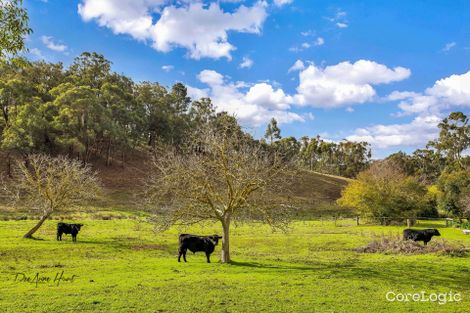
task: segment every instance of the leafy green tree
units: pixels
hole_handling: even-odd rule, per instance
[[[167,90],[162,86],[157,83],[144,82],[136,85],[136,99],[145,112],[144,123],[144,130],[148,145],[154,148],[159,138],[166,137],[166,134],[170,128],[168,118],[169,113],[165,100],[168,94]]]
[[[105,82],[111,73],[111,62],[102,55],[95,52],[84,52],[76,58],[68,70],[67,73],[70,79],[74,81],[76,85],[83,85],[88,86],[94,89],[99,90]]]
[[[84,162],[88,162],[97,135],[105,124],[103,121],[103,107],[99,105],[97,95],[95,90],[88,86],[75,86],[71,83],[64,83],[53,89],[51,92],[55,98],[53,104],[56,114],[53,118],[53,124],[58,133],[56,137],[56,143],[68,149],[70,155],[74,155],[77,151]]]
[[[437,185],[441,192],[438,198],[438,205],[440,209],[461,219],[464,218],[466,210],[465,200],[465,196],[470,193],[470,172],[467,170],[450,170],[448,169],[442,173],[438,180]]]
[[[439,152],[443,153],[449,165],[455,165],[461,169],[466,168],[463,161],[462,152],[470,148],[470,125],[468,124],[469,120],[465,114],[461,112],[452,112],[449,116],[442,121],[438,126],[440,130],[439,137],[438,139],[429,143],[430,146],[434,148]]]
[[[215,109],[213,104],[210,98],[202,98],[198,100],[191,103],[191,107],[189,112],[190,118],[192,122],[192,128],[196,129],[203,126],[208,124],[215,119]]]
[[[273,143],[274,148],[285,161],[291,161],[297,158],[299,154],[301,144],[293,137],[285,137]]]
[[[134,83],[128,78],[124,76],[116,74],[112,74],[102,86],[99,92],[100,96],[99,100],[100,104],[103,108],[102,129],[97,135],[96,141],[99,143],[99,150],[101,155],[105,155],[106,163],[108,166],[114,150],[119,151],[123,157],[126,150],[134,148],[140,144],[143,130],[143,123],[144,115],[143,108],[139,106],[134,96]]]
[[[277,120],[274,118],[272,118],[266,129],[264,137],[269,140],[270,145],[271,144],[273,143],[275,139],[281,139],[281,131],[279,127],[278,126]]]
[[[46,146],[45,143],[46,136],[45,132],[47,128],[48,121],[44,117],[43,111],[45,107],[40,98],[36,97],[17,108],[15,114],[15,118],[10,120],[9,126],[3,131],[2,147],[7,150],[13,150],[22,154],[25,158],[30,154],[44,150]]]
[[[370,216],[382,222],[388,223],[393,220],[400,221],[404,218],[410,218],[419,216],[424,211],[430,208],[427,197],[427,189],[416,178],[406,175],[398,164],[390,161],[380,161],[375,163],[367,170],[359,174],[356,180],[350,182],[348,186],[343,190],[341,198],[337,201],[339,205],[357,209],[359,213]]]
[[[26,9],[22,6],[23,2],[22,0],[0,0],[0,59],[4,59],[8,57],[16,54],[26,49],[25,43],[25,39],[32,31],[28,25],[29,18]]]

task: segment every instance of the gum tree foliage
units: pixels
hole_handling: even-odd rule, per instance
[[[311,170],[329,174],[339,175],[347,177],[354,177],[360,172],[364,170],[369,166],[371,155],[371,151],[367,142],[353,142],[344,140],[337,143],[323,140],[320,136],[309,138],[305,136],[301,138],[301,142],[299,154],[299,158],[302,166]]]
[[[423,182],[427,184],[435,184],[444,171],[448,172],[464,170],[468,170],[470,166],[470,158],[463,153],[470,148],[470,127],[468,117],[461,112],[453,112],[438,125],[440,131],[439,137],[427,144],[426,148],[416,150],[410,155],[400,152],[390,155],[387,159],[393,160],[399,164],[406,173],[417,177]]]
[[[26,49],[25,42],[25,37],[32,32],[28,25],[29,18],[26,9],[22,7],[23,1],[21,0],[0,0],[0,59],[4,59],[14,55]]]
[[[223,263],[230,262],[230,231],[232,223],[257,220],[268,224],[275,228],[286,229],[292,202],[287,197],[281,198],[280,194],[287,195],[292,182],[293,172],[277,153],[267,154],[258,144],[241,134],[238,124],[231,123],[227,116],[218,115],[210,126],[203,128],[184,149],[177,150],[165,147],[156,153],[146,184],[145,198],[156,214],[153,220],[160,229],[166,229],[172,225],[189,225],[205,221],[215,221],[221,224],[223,231],[222,254],[221,259]]]
[[[16,207],[23,207],[38,211],[41,215],[38,223],[23,236],[31,239],[33,235],[52,214],[63,209],[68,209],[77,205],[82,205],[84,201],[94,198],[100,190],[100,186],[95,172],[88,166],[84,166],[81,162],[61,156],[56,158],[45,155],[29,155],[27,162],[18,162],[13,174],[13,178],[3,181],[1,188],[2,194]]]
[[[71,157],[77,157],[85,162],[95,158],[104,158],[108,166],[118,155],[123,161],[126,152],[147,143],[151,148],[157,143],[176,145],[184,141],[190,130],[196,123],[191,120],[191,105],[185,85],[178,83],[168,90],[158,84],[148,83],[135,84],[130,78],[111,71],[111,63],[100,54],[85,52],[75,59],[71,66],[65,70],[61,63],[30,62],[26,61],[20,63],[4,62],[0,63],[0,114],[1,148],[9,153],[20,154],[25,158],[32,153],[65,154]]]
[[[436,206],[442,213],[457,217],[461,219],[468,215],[466,201],[466,196],[470,191],[470,178],[469,174],[470,162],[470,158],[463,153],[470,148],[470,128],[468,117],[461,112],[453,112],[438,125],[440,130],[439,136],[436,140],[430,141],[425,149],[419,149],[410,155],[403,153],[396,153],[386,158],[394,161],[409,175],[417,177],[424,184],[429,185],[430,195],[434,200]]]
[[[281,131],[279,127],[278,126],[277,120],[274,118],[272,118],[270,122],[267,126],[264,137],[270,141],[268,142],[272,145],[275,140],[278,140],[282,138],[281,135]]]
[[[437,201],[439,209],[461,219],[465,217],[469,218],[468,210],[469,206],[466,202],[470,193],[470,171],[462,169],[458,170],[446,170],[442,173],[437,182],[437,185],[440,191]]]
[[[463,159],[462,153],[470,148],[470,128],[468,116],[461,112],[452,112],[449,116],[442,121],[438,126],[440,130],[439,137],[438,139],[429,143],[430,146],[436,149],[438,153],[442,153],[447,161],[447,165],[457,167],[460,169],[466,169],[468,168]]]
[[[44,153],[52,155],[61,154],[87,162],[102,159],[109,165],[114,162],[125,163],[126,154],[135,149],[151,150],[162,144],[178,147],[184,144],[191,135],[209,121],[238,124],[234,118],[225,112],[217,112],[210,99],[206,98],[191,101],[183,84],[177,83],[169,88],[153,82],[136,83],[126,76],[113,72],[111,62],[98,53],[84,52],[66,69],[61,63],[29,62],[25,60],[21,63],[4,62],[0,63],[0,123],[1,139],[0,145],[9,161],[18,155],[25,159],[29,154]],[[272,120],[268,127],[267,135],[272,142],[268,144],[263,140],[259,141],[265,152],[277,152],[288,162],[295,160],[303,167],[326,173],[353,177],[359,171],[367,166],[367,147],[360,144],[346,143],[331,143],[315,138],[301,142],[293,137],[282,138],[276,121]]]

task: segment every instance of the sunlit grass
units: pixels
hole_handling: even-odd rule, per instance
[[[380,236],[401,234],[403,227],[357,226],[352,222],[335,227],[332,221],[295,222],[288,233],[272,233],[269,227],[262,225],[246,225],[233,229],[232,246],[233,265],[218,264],[220,246],[212,256],[213,263],[207,265],[204,254],[188,254],[188,263],[177,263],[177,236],[180,231],[202,234],[221,233],[218,224],[182,229],[175,228],[163,233],[154,233],[151,225],[137,220],[125,219],[100,220],[86,219],[75,245],[68,236],[62,243],[55,240],[55,221],[49,219],[37,235],[39,240],[20,239],[35,221],[0,221],[0,312],[57,312],[74,309],[78,311],[149,312],[355,312],[363,311],[378,312],[467,312],[470,305],[470,256],[454,257],[431,254],[410,256],[358,253],[352,250]],[[388,291],[401,292],[461,292],[463,302],[440,305],[434,303],[408,303],[386,302],[385,295]],[[58,286],[52,282],[38,284],[15,281],[15,274],[53,276],[63,271],[66,278],[77,274],[73,282],[63,282]],[[463,235],[459,229],[439,228],[442,236],[433,240],[446,240],[470,247],[470,236]]]

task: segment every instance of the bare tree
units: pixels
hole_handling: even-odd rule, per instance
[[[238,132],[232,132],[228,129],[220,130],[209,128],[199,132],[192,144],[183,150],[163,149],[156,153],[146,185],[144,197],[156,213],[154,221],[162,231],[173,225],[189,225],[209,220],[220,222],[223,230],[222,255],[220,260],[224,263],[230,262],[230,229],[232,222],[253,221],[262,221],[276,228],[285,229],[288,225],[291,208],[289,192],[294,173],[281,159],[278,155],[266,152],[257,144]]]
[[[32,208],[42,213],[39,222],[29,231],[24,236],[24,238],[30,238],[54,212],[73,206],[82,204],[83,201],[94,198],[100,189],[96,173],[89,167],[76,160],[69,159],[62,156],[56,157],[52,157],[45,155],[30,155],[26,162],[18,162],[12,179],[4,181],[2,185],[2,190],[15,206],[22,206]]]

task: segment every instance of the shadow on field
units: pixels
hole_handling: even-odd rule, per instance
[[[323,263],[315,263],[311,265],[286,265],[266,264],[254,262],[243,262],[233,261],[229,264],[233,266],[250,269],[270,270],[280,272],[310,272],[320,279],[342,279],[353,280],[362,279],[372,281],[376,281],[381,284],[386,283],[398,286],[428,286],[431,280],[433,286],[443,286],[460,291],[469,290],[468,277],[469,273],[468,268],[456,267],[438,272],[432,267],[418,261],[414,262],[407,262],[399,264],[393,263],[384,263],[379,266],[376,264],[361,263],[361,260],[349,260],[345,262]]]
[[[268,269],[285,270],[293,270],[312,271],[319,270],[319,268],[316,268],[308,266],[299,266],[295,265],[291,266],[281,265],[265,264],[254,262],[243,262],[233,261],[229,264],[233,266],[252,268]]]
[[[341,270],[333,270],[331,277],[339,278],[354,279],[361,277],[368,280],[379,280],[388,282],[395,285],[404,285],[402,286],[412,285],[417,287],[429,285],[430,280],[434,286],[444,286],[447,288],[453,288],[460,291],[469,289],[468,278],[468,269],[460,268],[450,268],[437,272],[431,267],[427,267],[426,264],[421,264],[418,262],[411,264],[410,263],[392,264],[388,267],[386,263],[379,267],[371,266],[355,266],[348,269]]]
[[[29,238],[24,238],[22,239],[37,241],[45,241],[45,239],[38,237],[31,237]]]

